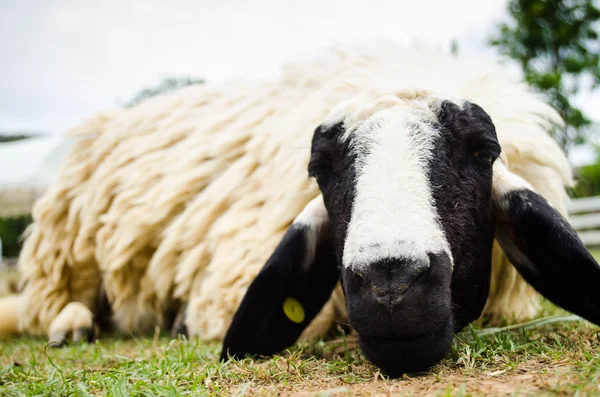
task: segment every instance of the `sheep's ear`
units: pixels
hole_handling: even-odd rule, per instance
[[[493,202],[496,218],[496,238],[507,256],[525,280],[539,292],[555,304],[600,326],[600,266],[585,247],[575,231],[564,217],[544,198],[535,192],[527,182],[507,169],[502,163],[498,162],[494,165]]]
[[[229,356],[243,358],[246,354],[272,355],[294,344],[302,332],[309,324],[328,300],[339,279],[339,275],[332,244],[328,229],[328,215],[323,203],[323,198],[319,196],[308,204],[292,224],[270,258],[250,285],[235,315],[224,340],[221,360],[226,360]]]

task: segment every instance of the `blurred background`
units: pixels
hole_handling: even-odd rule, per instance
[[[70,0],[1,0],[0,5],[0,187],[0,234],[2,250],[0,257],[15,258],[21,246],[20,236],[31,221],[32,204],[53,180],[57,167],[68,151],[71,142],[62,134],[99,111],[132,106],[149,97],[192,84],[202,84],[239,78],[252,79],[276,76],[282,63],[313,56],[326,47],[376,40],[393,40],[406,43],[415,39],[441,48],[467,60],[496,60],[504,63],[509,70],[530,83],[562,114],[568,126],[551,132],[576,170],[580,184],[569,193],[576,199],[571,207],[572,222],[590,247],[600,246],[600,89],[600,5],[598,0],[509,0],[331,1],[284,2],[271,0],[240,1],[218,0],[185,1],[133,0],[78,1]]]

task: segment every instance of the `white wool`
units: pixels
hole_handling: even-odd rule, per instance
[[[36,204],[33,214],[34,220],[18,263],[25,283],[19,320],[21,331],[33,334],[46,334],[50,323],[69,302],[77,301],[93,309],[102,284],[111,303],[117,326],[124,331],[144,331],[163,324],[163,313],[169,308],[187,301],[187,325],[191,333],[205,339],[222,338],[246,289],[274,249],[289,224],[319,192],[315,182],[306,177],[313,129],[340,110],[339,118],[351,115],[357,122],[387,103],[428,91],[444,99],[470,100],[482,106],[496,126],[506,166],[532,185],[564,214],[565,186],[573,182],[566,158],[545,131],[553,123],[561,123],[557,113],[522,86],[510,80],[497,65],[471,65],[431,50],[386,44],[334,50],[315,62],[285,66],[283,77],[272,81],[194,86],[148,100],[133,108],[100,114],[70,132],[80,138],[63,165],[57,181]],[[534,295],[495,245],[493,281],[486,313],[520,318],[534,314]],[[306,334],[322,334],[330,325],[336,312],[344,311],[339,287]],[[354,97],[355,112],[335,106]],[[372,99],[380,105],[364,108]]]

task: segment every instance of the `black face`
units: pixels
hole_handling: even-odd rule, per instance
[[[309,173],[317,179],[329,216],[330,228],[341,280],[347,300],[350,322],[358,333],[362,350],[371,361],[392,376],[424,370],[439,361],[448,351],[455,332],[479,317],[485,304],[489,288],[494,225],[491,207],[492,165],[501,152],[491,118],[479,106],[467,103],[462,107],[445,100],[433,128],[437,132],[430,146],[413,146],[410,150],[428,150],[429,154],[423,172],[429,186],[430,197],[403,197],[403,202],[412,200],[431,203],[442,235],[449,246],[449,252],[441,247],[430,246],[418,254],[402,255],[402,248],[396,249],[401,254],[388,255],[376,237],[369,240],[368,231],[365,238],[369,243],[356,248],[357,252],[375,252],[374,260],[359,267],[343,265],[344,250],[348,249],[348,231],[357,197],[357,175],[372,175],[363,171],[364,162],[359,161],[353,135],[342,141],[343,124],[317,128],[313,138]],[[398,134],[419,135],[423,131],[411,129],[397,130]],[[402,172],[416,172],[402,169],[402,162],[395,171],[402,181]],[[396,193],[399,198],[411,189],[400,187]],[[401,240],[397,245],[414,248],[410,241]],[[401,230],[407,225],[397,224],[392,226]],[[377,211],[391,211],[375,206]],[[410,206],[400,210],[411,211]]]

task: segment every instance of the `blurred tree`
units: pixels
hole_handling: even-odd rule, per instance
[[[596,196],[600,195],[600,162],[594,164],[582,167],[578,171],[578,182],[571,194],[572,197],[581,197]]]
[[[596,160],[595,164],[584,166],[577,169],[576,173],[577,183],[575,187],[571,190],[570,195],[575,198],[579,197],[598,196],[600,195],[600,146],[596,146]]]
[[[205,81],[201,79],[194,78],[187,76],[181,77],[168,77],[164,79],[157,85],[145,88],[141,90],[130,100],[125,105],[125,107],[132,107],[149,98],[160,94],[177,90],[186,86],[198,84],[203,84]]]
[[[3,257],[18,257],[23,242],[21,238],[27,227],[32,221],[31,216],[21,216],[23,217],[4,218],[0,220],[0,238],[2,239],[3,251]]]
[[[451,54],[455,55],[455,56],[459,54],[459,45],[458,40],[454,39],[452,39],[450,43],[450,50]]]
[[[10,142],[29,138],[33,136],[34,135],[16,134],[10,134],[0,133],[0,143],[6,142]]]
[[[22,245],[22,241],[21,237],[27,227],[32,221],[30,216],[22,216],[24,217],[8,218],[0,218],[0,239],[2,239],[2,245],[3,249],[2,255],[5,257],[14,257],[18,256]],[[16,133],[0,133],[0,143],[16,141],[30,138],[36,134]]]
[[[557,128],[552,132],[554,137],[566,152],[574,145],[585,142],[591,121],[576,107],[571,102],[572,96],[577,93],[585,81],[594,89],[600,84],[600,43],[597,30],[600,19],[600,12],[594,0],[510,0],[508,9],[511,19],[510,23],[500,24],[498,33],[491,40],[491,44],[497,47],[501,54],[509,57],[519,62],[524,72],[526,81],[544,93],[566,122],[566,128]]]

